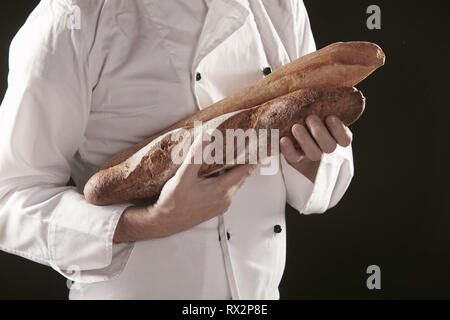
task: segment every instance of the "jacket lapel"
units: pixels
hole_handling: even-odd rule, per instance
[[[249,14],[248,10],[236,0],[205,0],[208,7],[208,10],[199,39],[193,60],[192,69],[193,74],[203,59],[212,51],[244,24],[246,19]]]
[[[249,0],[249,4],[254,16],[261,38],[262,43],[265,50],[266,56],[273,70],[277,69],[283,65],[291,61],[291,58],[286,50],[284,43],[274,26],[271,17],[266,9],[266,7],[261,0]],[[278,18],[289,25],[284,26],[285,28],[290,31],[295,29],[290,27],[288,15],[284,14]],[[274,0],[270,0],[274,2]]]

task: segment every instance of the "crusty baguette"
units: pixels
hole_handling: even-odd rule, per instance
[[[280,136],[289,136],[291,127],[296,123],[303,123],[307,116],[314,114],[323,119],[330,115],[336,115],[348,126],[359,118],[363,111],[365,101],[361,92],[351,87],[342,87],[340,88],[305,89],[298,90],[251,108],[222,115],[204,123],[204,129],[216,129],[222,132],[225,138],[225,129],[268,129],[280,129]],[[171,159],[171,154],[174,147],[189,140],[194,129],[189,125],[165,133],[149,143],[126,160],[115,166],[101,170],[89,179],[84,189],[84,195],[89,202],[98,205],[106,205],[134,199],[141,199],[150,198],[158,194],[167,180],[174,175],[178,167]],[[202,176],[207,176],[235,165],[232,164],[203,164],[198,174]],[[172,140],[176,133],[182,133],[176,141]]]
[[[231,96],[217,102],[183,120],[131,147],[119,153],[104,163],[101,169],[105,169],[123,162],[155,138],[174,129],[186,126],[191,126],[195,120],[204,122],[224,114],[256,106],[285,94],[304,88],[341,87],[353,87],[385,63],[385,56],[380,47],[373,43],[367,42],[337,42],[293,61],[281,67],[263,79]]]
[[[264,142],[267,146],[267,156],[271,155],[271,146],[270,129],[279,129],[279,138],[284,137],[290,137],[295,144],[296,139],[293,137],[291,129],[293,125],[297,123],[305,125],[305,119],[310,115],[317,115],[321,120],[325,120],[326,116],[333,115],[339,117],[344,124],[348,126],[354,123],[364,111],[365,103],[365,99],[362,93],[353,87],[340,87],[342,88],[307,89],[301,89],[281,97],[277,98],[258,106],[243,110],[222,122],[217,128],[221,133],[223,137],[226,137],[226,129],[242,129],[244,132],[249,129],[254,129],[257,134],[261,128],[267,130],[268,138]],[[204,176],[208,176],[228,168],[234,167],[237,164],[203,164],[199,171],[199,175]],[[248,161],[248,155],[238,154],[235,145],[236,141],[234,141],[232,147],[234,147],[234,158],[246,159],[246,164]],[[222,150],[227,150],[227,140],[224,138]],[[226,153],[223,151],[223,156],[222,163],[226,163]],[[256,150],[251,150],[258,156],[258,160],[262,160]],[[249,153],[247,141],[245,153]]]

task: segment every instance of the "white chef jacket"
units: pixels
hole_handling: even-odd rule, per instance
[[[268,66],[273,69],[316,49],[303,1],[295,0],[164,0],[42,0],[15,37],[10,48],[8,88],[0,109],[0,249],[52,267],[75,283],[70,292],[70,299],[279,299],[278,287],[285,265],[285,202],[302,213],[320,213],[335,205],[341,199],[353,175],[352,147],[339,147],[331,154],[324,154],[314,184],[280,157],[282,168],[272,175],[253,174],[235,195],[232,205],[225,214],[202,223],[191,229],[165,238],[113,245],[112,240],[116,225],[122,213],[132,202],[103,206],[90,205],[82,195],[84,184],[108,158],[202,108],[230,95],[264,77],[262,70]],[[77,187],[66,185],[71,175]]]

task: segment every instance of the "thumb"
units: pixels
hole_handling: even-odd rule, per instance
[[[209,142],[211,138],[207,133],[204,132],[199,134],[195,137],[193,142],[189,149],[185,158],[178,170],[177,173],[180,177],[187,176],[194,177],[198,177],[198,173],[203,163],[203,149]]]

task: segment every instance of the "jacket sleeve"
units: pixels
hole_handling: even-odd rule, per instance
[[[83,138],[90,111],[90,101],[93,82],[88,70],[89,58],[97,26],[96,20],[100,15],[104,1],[80,1],[80,6],[76,5],[76,1],[64,0],[42,0],[12,41],[10,48],[8,87],[0,109],[0,249],[52,267],[67,277],[80,282],[90,282],[108,279],[120,271],[123,259],[116,264],[111,264],[113,256],[112,239],[117,222],[128,203],[101,207],[89,204],[75,187],[66,186],[71,173],[69,164]],[[116,255],[128,254],[123,250],[114,249]]]
[[[301,213],[305,214],[318,213],[323,213],[328,209],[336,205],[343,196],[349,185],[354,173],[352,150],[351,146],[345,148],[338,146],[336,150],[330,154],[323,154],[314,184],[299,172],[287,163],[283,156],[281,156],[281,166],[286,188],[287,198],[287,202]],[[304,5],[303,1],[299,0],[297,4],[296,21],[298,40],[298,49],[299,57],[316,50],[314,39],[306,9]]]

